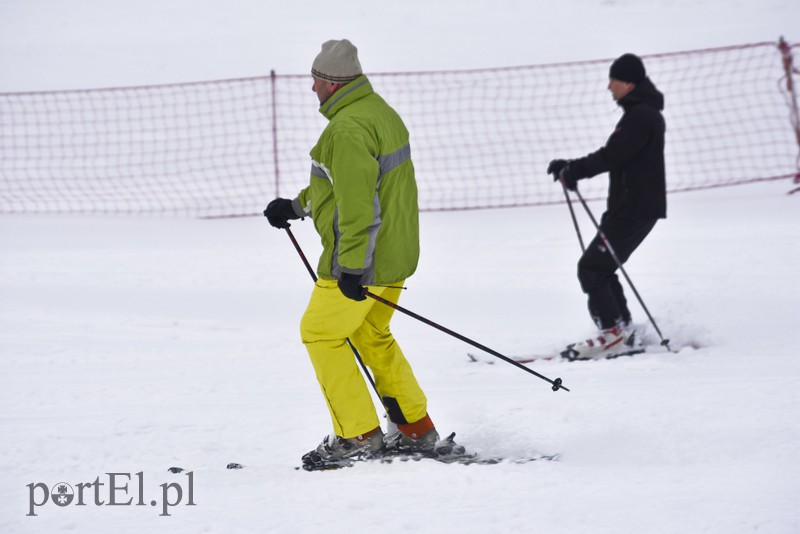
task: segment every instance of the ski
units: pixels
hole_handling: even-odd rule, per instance
[[[560,458],[558,454],[538,454],[521,457],[482,456],[476,453],[448,454],[441,455],[418,452],[388,451],[382,451],[381,453],[369,455],[361,455],[343,459],[305,463],[294,468],[295,470],[316,471],[328,471],[351,467],[361,463],[390,464],[394,462],[409,462],[432,461],[445,464],[474,465],[495,465],[503,463],[510,464],[524,464],[536,461],[556,461]],[[244,464],[234,463],[227,463],[226,470],[238,470],[245,469]],[[183,467],[172,466],[166,470],[171,473],[177,474],[186,471]]]
[[[446,464],[473,465],[495,465],[503,463],[516,464],[523,464],[538,461],[557,461],[559,454],[540,454],[522,457],[488,457],[473,453],[449,455],[440,455],[417,452],[413,453],[392,451],[386,451],[377,454],[358,456],[343,459],[313,463],[305,463],[294,470],[316,471],[335,470],[354,466],[360,463],[390,464],[394,462],[408,462],[431,461]]]
[[[457,445],[454,441],[455,433],[452,433],[440,443],[445,445],[432,451],[412,451],[400,449],[385,449],[376,453],[363,454],[350,457],[332,460],[323,459],[317,455],[312,454],[304,456],[302,466],[295,468],[310,471],[334,470],[353,466],[359,463],[384,463],[416,461],[415,462],[428,460],[446,464],[475,465],[494,465],[506,462],[507,463],[521,464],[541,460],[552,461],[557,459],[559,455],[537,455],[520,458],[488,457],[466,451],[463,446]]]
[[[466,452],[463,447],[457,446],[456,448],[430,452],[413,452],[400,449],[385,449],[377,453],[363,454],[351,457],[333,460],[323,460],[319,457],[304,459],[303,464],[294,468],[295,470],[316,471],[328,471],[351,467],[361,463],[390,464],[394,462],[410,462],[431,461],[446,464],[472,465],[524,464],[536,461],[555,461],[559,460],[559,454],[537,454],[519,457],[486,456],[472,452]],[[226,465],[227,470],[240,470],[246,468],[243,464],[231,462]],[[167,468],[168,472],[177,474],[186,471],[183,467],[174,466]],[[453,442],[454,432],[443,441]]]
[[[548,361],[561,359],[560,354],[539,354],[535,355],[515,355],[508,357],[518,363],[529,363],[537,361]],[[467,353],[467,356],[472,363],[485,363],[491,365],[495,364],[498,360],[484,355],[473,353]]]
[[[563,351],[559,353],[509,356],[513,361],[523,364],[541,361],[581,361],[608,360],[622,357],[631,356],[648,352],[644,347],[601,354],[592,358],[584,359],[577,359],[569,356],[569,349]],[[490,364],[494,364],[497,360],[473,353],[467,353],[470,362],[476,363],[480,362]]]

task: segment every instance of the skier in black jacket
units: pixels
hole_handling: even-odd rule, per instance
[[[658,219],[666,218],[666,194],[664,152],[665,122],[661,114],[665,99],[647,76],[641,59],[632,54],[624,54],[614,61],[610,67],[608,88],[614,99],[625,112],[604,147],[584,157],[571,160],[556,159],[550,162],[547,171],[571,190],[576,190],[578,180],[591,177],[604,172],[609,172],[609,188],[606,212],[602,215],[600,227],[623,264],[652,230]],[[631,317],[622,288],[616,274],[617,265],[598,235],[592,241],[578,262],[578,277],[583,291],[587,294],[590,315],[601,331],[597,338],[572,345],[572,354],[575,358],[584,359],[634,343],[630,329]]]

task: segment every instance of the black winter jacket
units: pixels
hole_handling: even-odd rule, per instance
[[[640,219],[666,218],[666,191],[664,154],[665,122],[660,112],[664,107],[664,98],[648,77],[618,102],[625,112],[604,147],[584,157],[570,162],[569,173],[574,178],[588,178],[604,172],[609,172],[609,190],[605,217],[624,216]]]

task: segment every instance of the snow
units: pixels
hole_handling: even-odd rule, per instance
[[[471,364],[465,354],[476,349],[399,313],[392,327],[429,399],[430,414],[443,433],[453,431],[467,448],[510,458],[559,453],[559,461],[485,466],[396,463],[317,473],[298,472],[299,457],[330,432],[330,420],[297,330],[312,284],[288,238],[259,218],[204,220],[5,215],[0,218],[0,532],[348,532],[352,531],[618,533],[800,533],[800,361],[793,336],[800,313],[798,197],[784,195],[790,184],[775,182],[669,196],[669,213],[626,267],[662,331],[680,352],[593,362],[541,362],[530,366],[550,378],[561,377],[571,392],[552,392],[548,384],[505,363]],[[612,57],[630,49],[642,54],[777,39],[800,14],[797,2],[632,1],[496,2],[488,13],[483,2],[425,3],[415,0],[385,9],[368,9],[361,3],[269,5],[257,2],[0,2],[0,91],[165,83],[263,74],[268,68],[304,73],[323,38],[348,35],[362,50],[362,61],[376,71],[458,68]],[[401,305],[505,354],[546,351],[594,332],[574,273],[579,247],[565,206],[421,214],[422,258]],[[95,505],[93,488],[86,490],[85,505],[31,507],[29,486],[103,482],[98,499],[109,502],[109,473],[130,473],[117,481],[116,501],[135,500],[132,506]],[[321,249],[311,223],[295,222],[293,231],[312,262]],[[162,514],[163,489],[174,503],[177,489],[166,484],[182,484],[182,502]],[[168,473],[170,466],[182,466],[193,475],[193,506],[187,506],[188,475]],[[646,317],[628,290],[636,322],[646,325]],[[591,236],[591,223],[576,204],[584,237]],[[142,473],[144,504],[138,507],[137,473]],[[226,470],[228,461],[246,465],[244,470]],[[589,204],[597,217],[603,203]]]
[[[559,461],[470,467],[429,464],[360,465],[339,472],[309,473],[295,470],[301,456],[331,430],[328,415],[297,332],[311,282],[286,235],[258,219],[208,220],[5,216],[0,240],[1,340],[5,371],[0,382],[2,472],[0,529],[4,532],[61,530],[138,532],[146,528],[172,532],[342,532],[355,528],[420,528],[424,532],[686,532],[797,532],[800,525],[799,399],[800,364],[792,336],[800,309],[800,287],[794,281],[798,265],[797,198],[784,195],[785,184],[772,183],[671,196],[670,213],[628,264],[628,271],[659,325],[680,352],[585,363],[541,362],[531,367],[550,378],[561,377],[572,392],[552,392],[548,384],[507,364],[469,363],[466,345],[404,315],[396,315],[392,326],[427,393],[432,416],[443,432],[456,431],[460,442],[473,450],[516,458],[536,453],[560,454]],[[564,205],[541,208],[422,214],[423,257],[401,305],[508,355],[549,349],[592,332],[573,270],[579,248]],[[28,483],[91,482],[109,472],[144,473],[146,499],[159,499],[162,483],[187,481],[165,470],[173,465],[193,472],[196,507],[175,506],[170,517],[159,517],[161,507],[40,507],[28,518]],[[295,223],[294,233],[310,258],[320,251],[310,223]],[[227,462],[243,463],[244,471],[225,470]],[[646,322],[643,312],[633,304],[637,322]]]

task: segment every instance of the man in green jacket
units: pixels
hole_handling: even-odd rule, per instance
[[[419,254],[417,188],[410,153],[409,134],[399,115],[373,90],[359,63],[356,47],[346,39],[326,41],[312,66],[313,88],[320,102],[320,112],[330,121],[310,153],[312,160],[310,183],[293,200],[278,198],[269,203],[264,214],[275,228],[289,228],[288,220],[311,217],[324,247],[317,267],[318,279],[301,322],[301,336],[309,354],[333,421],[334,434],[325,438],[317,448],[302,457],[306,467],[350,457],[376,455],[385,447],[430,452],[443,445],[427,412],[427,400],[389,327],[393,309],[365,296],[367,290],[396,304],[404,281],[416,271]],[[348,343],[348,337],[373,372],[377,389],[391,421],[384,436],[368,390]]]

